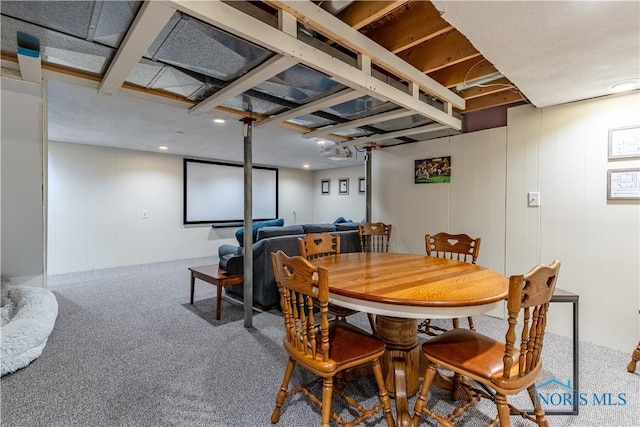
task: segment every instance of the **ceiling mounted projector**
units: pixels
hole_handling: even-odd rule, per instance
[[[345,145],[333,144],[328,145],[321,146],[321,155],[327,159],[332,160],[339,160],[351,157],[352,155],[351,150]]]

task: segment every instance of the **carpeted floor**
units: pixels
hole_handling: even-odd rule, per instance
[[[215,321],[215,288],[203,282],[196,282],[195,305],[189,305],[189,266],[213,263],[212,259],[199,258],[188,260],[53,276],[48,282],[60,305],[58,319],[43,354],[28,366],[0,379],[1,401],[0,425],[8,426],[269,426],[275,397],[287,358],[281,346],[283,333],[282,320],[277,312],[255,313],[251,330],[243,327],[243,307],[224,299],[222,305],[222,319]],[[640,375],[625,372],[630,355],[587,343],[581,343],[581,391],[587,396],[578,416],[549,416],[551,426],[640,426]],[[545,367],[541,380],[556,379],[566,382],[571,376],[571,343],[569,339],[548,333],[544,351]],[[318,425],[319,412],[303,398],[297,397],[284,405],[279,427],[294,427]],[[462,426],[481,426],[496,415],[491,402],[483,401],[456,424]],[[476,320],[477,329],[495,337],[505,333],[504,321],[480,315]],[[367,380],[347,386],[370,404],[376,400],[373,382]],[[446,393],[438,391],[430,395],[428,404],[445,414],[453,408]],[[368,330],[366,315],[358,315],[351,321]],[[513,426],[533,424],[512,416]],[[296,370],[294,381],[301,382],[307,377]],[[380,417],[367,425],[385,425]],[[432,421],[423,419],[421,425],[437,425]]]

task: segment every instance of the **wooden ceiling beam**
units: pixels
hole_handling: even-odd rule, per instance
[[[436,71],[429,74],[429,77],[437,81],[444,86],[449,88],[454,87],[466,81],[467,82],[491,76],[500,72],[488,61],[480,57],[476,57]]]
[[[425,73],[430,73],[449,66],[474,58],[482,56],[472,45],[466,37],[456,30],[452,30],[404,51],[398,54],[399,57],[412,65],[419,70]]]
[[[394,1],[356,1],[352,3],[336,15],[341,20],[356,30],[361,28],[379,19],[390,12],[406,3],[409,0],[396,0]]]
[[[515,103],[521,101],[526,101],[526,99],[519,91],[511,90],[507,90],[471,99],[467,103],[467,109],[458,112],[466,114],[493,107]]]
[[[511,89],[516,89],[515,85],[514,85],[506,78],[504,77],[499,79],[483,85],[481,86],[476,86],[465,89],[458,92],[458,94],[466,100],[472,99]]]
[[[364,28],[366,36],[373,40],[393,53],[397,53],[452,30],[454,28],[440,16],[440,14],[430,1],[421,1],[410,4],[406,11],[383,25],[369,31]]]

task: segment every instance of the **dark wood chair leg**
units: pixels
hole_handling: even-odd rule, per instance
[[[640,361],[640,343],[639,343],[634,350],[632,354],[632,359],[628,365],[627,370],[632,373],[635,372],[636,368],[637,362]]]

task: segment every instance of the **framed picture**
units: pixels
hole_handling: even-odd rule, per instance
[[[451,179],[451,159],[450,155],[445,157],[441,157],[425,159],[415,160],[415,183],[449,183]]]
[[[640,200],[640,168],[630,168],[628,169],[612,169],[607,171],[607,200]]]
[[[330,180],[328,179],[324,179],[322,180],[321,181],[321,194],[326,195],[330,194]]]
[[[608,160],[640,158],[640,125],[632,126],[609,129],[608,138]]]
[[[359,183],[358,190],[359,194],[365,194],[366,192],[366,182],[365,177],[359,177]]]
[[[343,194],[345,195],[349,193],[349,178],[342,178],[338,180],[339,184],[339,194]]]

